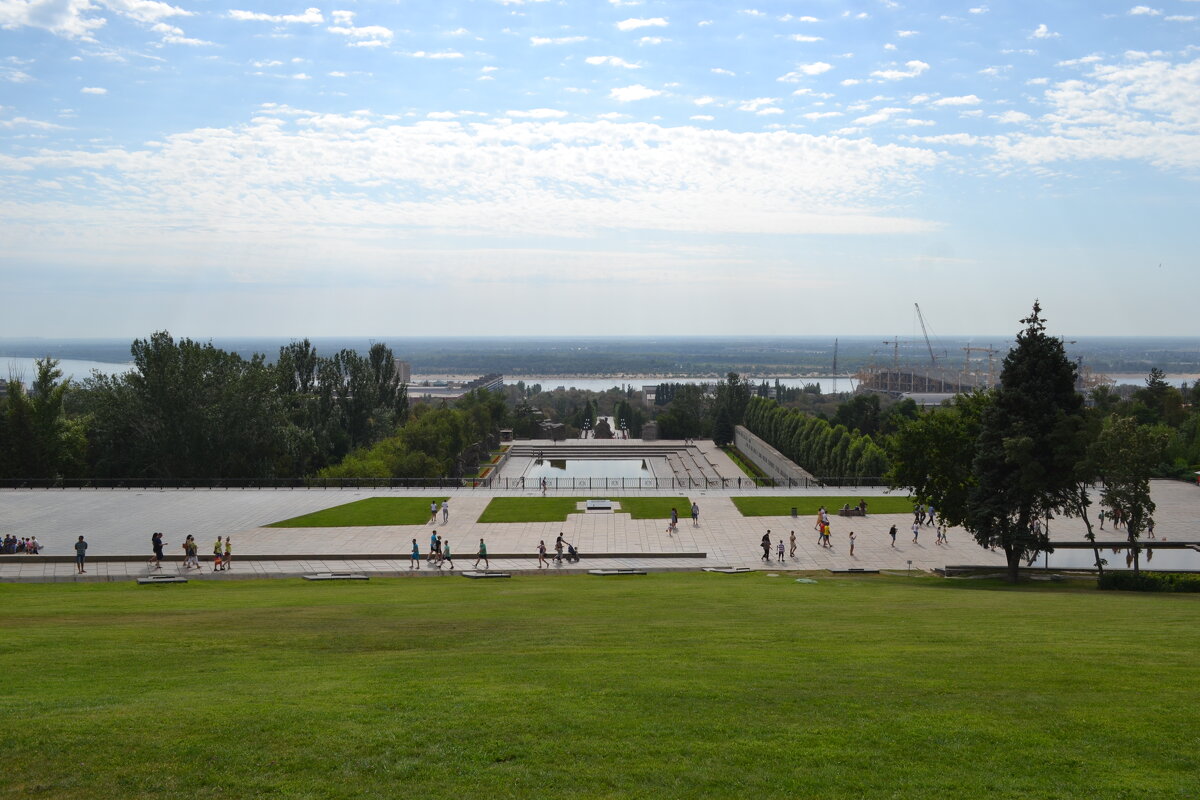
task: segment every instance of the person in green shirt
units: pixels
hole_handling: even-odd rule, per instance
[[[483,538],[481,538],[477,555],[477,558],[474,563],[474,568],[478,567],[479,560],[483,560],[485,563],[485,570],[491,567],[488,558],[486,545]]]
[[[83,574],[87,571],[84,568],[85,556],[88,545],[83,535],[80,535],[74,546],[76,551],[76,560],[77,574]]]
[[[230,537],[226,536],[224,542],[224,556],[222,564],[222,570],[228,570],[231,566],[231,544]]]
[[[454,569],[451,550],[449,541],[446,539],[442,539],[442,556],[445,562],[449,562],[450,569]]]

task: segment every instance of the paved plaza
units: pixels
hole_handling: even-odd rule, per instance
[[[164,531],[168,556],[177,555],[187,533],[196,536],[203,557],[217,536],[231,536],[235,556],[233,572],[212,578],[287,575],[327,571],[358,571],[376,575],[407,574],[412,538],[427,552],[430,532],[435,528],[451,543],[459,570],[470,566],[479,538],[485,538],[490,554],[528,554],[491,560],[492,570],[536,571],[535,552],[540,539],[551,549],[559,531],[586,556],[579,564],[553,566],[554,572],[598,568],[689,569],[716,566],[743,566],[755,569],[819,570],[856,568],[898,570],[930,570],[948,565],[1003,565],[1003,554],[978,547],[964,530],[950,529],[948,545],[936,545],[933,527],[923,527],[918,544],[911,541],[912,514],[872,515],[865,518],[832,517],[832,549],[818,546],[813,517],[743,517],[730,499],[737,495],[819,496],[852,494],[842,490],[645,490],[611,494],[618,505],[622,496],[677,497],[681,520],[676,536],[666,535],[666,520],[635,520],[619,511],[573,514],[563,523],[478,523],[478,518],[493,496],[541,496],[536,490],[507,491],[463,488],[448,490],[369,489],[323,490],[0,490],[0,533],[38,537],[46,555],[71,556],[73,542],[80,533],[90,542],[89,555],[129,558],[90,562],[84,579],[103,580],[146,575],[150,533]],[[390,496],[430,497],[450,496],[449,524],[342,528],[264,528],[266,524],[369,497]],[[1200,542],[1200,487],[1178,482],[1153,482],[1158,537]],[[73,564],[23,556],[0,557],[0,580],[76,580]],[[768,528],[774,541],[797,532],[797,556],[763,562],[759,542]],[[1082,540],[1084,528],[1080,521],[1061,519],[1053,522],[1054,540]],[[701,506],[700,525],[694,528],[688,512],[693,499]],[[887,494],[883,489],[855,492],[867,500]],[[894,549],[886,532],[893,523],[899,530]],[[855,556],[849,554],[848,532],[856,532]],[[562,490],[560,496],[582,496],[586,492]],[[1116,542],[1121,538],[1105,531],[1104,540]],[[178,564],[170,562],[163,571],[174,571]],[[703,558],[682,556],[703,553]]]

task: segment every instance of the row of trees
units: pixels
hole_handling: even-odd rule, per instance
[[[873,477],[883,475],[888,466],[887,454],[871,437],[794,409],[785,408],[774,401],[756,397],[749,400],[744,421],[746,428],[770,444],[791,460],[819,477]]]
[[[178,340],[161,331],[132,344],[133,369],[117,376],[96,374],[79,384],[64,380],[53,359],[40,360],[28,395],[10,381],[0,417],[0,476],[24,478],[85,477],[159,479],[266,478],[303,476],[342,459],[351,450],[390,435],[407,416],[408,402],[390,348],[376,343],[365,356],[349,349],[322,358],[307,340],[286,345],[273,365],[260,354],[249,358],[186,338]]]

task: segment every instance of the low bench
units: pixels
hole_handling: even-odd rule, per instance
[[[504,572],[481,571],[471,570],[467,570],[459,573],[463,577],[473,579],[502,578],[511,578],[511,574]]]
[[[709,573],[732,574],[739,574],[748,573],[752,571],[749,567],[707,567],[702,570]]]
[[[163,575],[154,575],[138,578],[136,582],[140,585],[188,583],[187,579],[179,576]]]
[[[867,516],[866,511],[859,508],[853,508],[849,509],[838,509],[838,515],[842,517],[863,517]]]
[[[585,501],[585,512],[598,511],[613,511],[614,503],[608,499],[594,499]]]
[[[588,575],[603,576],[630,575],[646,575],[647,571],[634,569],[594,569],[588,571]]]
[[[304,580],[309,581],[351,580],[370,580],[367,575],[355,573],[317,573],[315,574],[307,574],[302,576]]]

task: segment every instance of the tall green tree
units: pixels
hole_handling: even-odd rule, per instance
[[[69,419],[64,409],[64,402],[71,385],[70,380],[61,380],[63,374],[56,360],[48,357],[35,360],[36,374],[27,395],[17,380],[9,380],[6,387],[6,396],[0,428],[0,474],[6,477],[45,478],[75,477],[84,470],[86,443],[84,419]]]
[[[1090,455],[1101,483],[1101,501],[1108,509],[1119,509],[1123,512],[1127,539],[1134,557],[1134,573],[1140,572],[1140,537],[1152,519],[1156,506],[1150,495],[1149,478],[1160,461],[1170,436],[1168,429],[1138,425],[1132,418],[1113,415],[1105,420],[1103,428],[1091,447]]]
[[[1062,340],[1047,334],[1039,303],[1034,303],[1031,315],[1021,321],[1026,327],[1017,334],[1015,347],[1006,356],[994,402],[984,410],[972,468],[976,484],[970,489],[965,526],[981,545],[1004,549],[1010,581],[1018,578],[1021,560],[1048,548],[1050,518],[1075,507],[1078,465],[1084,460],[1086,443],[1079,433],[1084,424],[1083,398],[1075,391],[1076,367],[1065,353]]]

